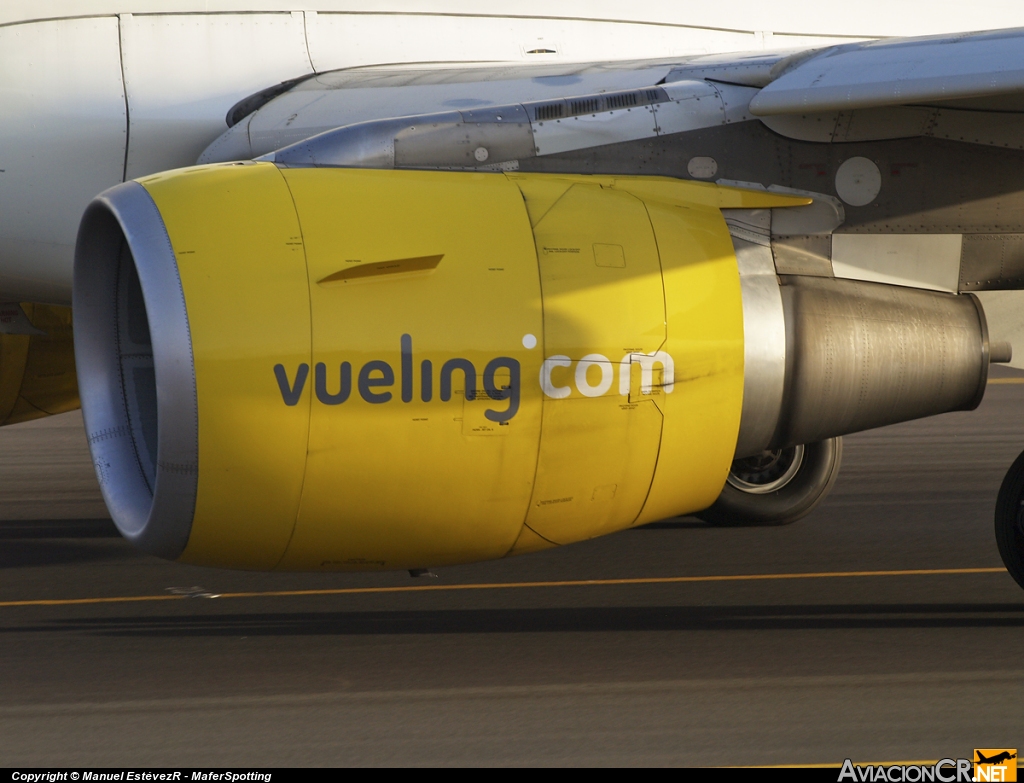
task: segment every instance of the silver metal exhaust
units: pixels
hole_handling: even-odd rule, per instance
[[[990,362],[1008,362],[1012,352],[1008,343],[989,343],[984,311],[977,297],[828,277],[776,274],[769,247],[734,237],[740,271],[744,309],[745,363],[744,401],[736,458],[750,457],[763,451],[819,441],[841,435],[946,412],[977,408],[984,394]]]
[[[957,295],[866,282],[818,277],[782,276],[780,287],[786,323],[786,383],[780,414],[769,448],[778,448],[817,441],[832,437],[955,410],[972,410],[980,404],[985,391],[990,360],[986,322],[980,302],[973,294]]]

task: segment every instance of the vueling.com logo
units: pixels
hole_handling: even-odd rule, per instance
[[[355,376],[355,389],[363,400],[374,405],[393,401],[396,380],[401,401],[408,404],[414,399],[414,382],[418,376],[420,401],[429,402],[434,398],[435,381],[439,399],[446,402],[452,399],[459,373],[467,401],[483,396],[495,401],[509,401],[505,409],[489,409],[484,414],[487,419],[500,424],[508,422],[519,410],[521,394],[521,365],[514,357],[500,356],[486,362],[478,385],[478,369],[470,359],[454,357],[443,362],[435,373],[434,363],[428,359],[420,360],[417,374],[411,335],[405,334],[400,337],[400,358],[397,376],[391,363],[378,359],[365,362]],[[604,396],[612,390],[617,378],[619,395],[630,397],[634,366],[639,368],[638,394],[650,395],[656,387],[670,394],[674,388],[674,361],[668,353],[659,350],[653,354],[629,353],[617,362],[595,352],[575,361],[563,354],[545,358],[540,367],[539,382],[542,392],[550,398],[559,399],[571,396],[573,383],[581,395],[588,397]],[[321,362],[314,365],[314,395],[320,403],[332,406],[342,404],[350,398],[353,390],[353,368],[351,362],[343,361],[336,371],[329,372],[326,364]],[[274,365],[274,373],[284,403],[289,406],[298,405],[309,377],[309,364],[300,363],[292,379],[283,364]],[[575,363],[575,372],[570,372],[569,383],[556,383],[555,374],[559,368],[571,369]],[[522,338],[524,347],[531,350],[537,346],[537,339],[529,333]]]

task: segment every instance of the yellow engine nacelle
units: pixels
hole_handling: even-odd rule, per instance
[[[737,441],[743,389],[743,315],[735,254],[719,208],[772,206],[806,201],[665,179],[405,171],[290,169],[253,163],[186,169],[119,186],[96,198],[83,219],[75,268],[75,336],[86,425],[104,495],[120,531],[150,552],[193,563],[255,569],[394,569],[474,561],[576,541],[711,505],[725,481]]]
[[[0,317],[14,326],[14,330],[0,334],[0,426],[28,421],[77,409],[79,404],[73,347],[71,309],[63,306],[26,303],[0,308]]]

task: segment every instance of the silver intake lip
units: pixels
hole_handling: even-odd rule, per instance
[[[81,401],[89,446],[105,502],[120,532],[142,550],[172,560],[181,554],[189,539],[195,507],[198,476],[198,423],[196,385],[189,322],[174,252],[160,213],[146,189],[134,181],[107,189],[90,203],[80,225],[74,263],[73,296],[74,342]]]

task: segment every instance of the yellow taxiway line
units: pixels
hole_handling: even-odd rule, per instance
[[[724,582],[867,577],[965,575],[1005,573],[1005,568],[953,568],[949,569],[920,569],[873,571],[825,572],[695,576],[610,579],[431,585],[323,589],[209,593],[206,598],[250,598],[318,596],[506,589],[523,588],[647,585]],[[107,604],[182,600],[198,596],[183,594],[170,594],[69,599],[42,599],[0,602],[0,608],[28,606],[61,606],[95,604]]]
[[[1008,377],[1004,378],[989,378],[987,382],[989,384],[1024,384],[1024,377]]]
[[[794,764],[750,765],[739,767],[732,767],[739,769],[799,769],[806,768],[810,769],[819,768],[823,769],[832,768],[838,769],[842,767],[842,763],[821,763],[819,764]],[[878,762],[852,762],[854,766],[871,766],[875,767],[902,766],[934,766],[939,760],[905,760]]]
[[[855,766],[864,767],[868,766],[879,767],[902,766],[933,766],[938,763],[939,759],[931,760],[907,760],[863,762],[850,762]],[[822,763],[820,764],[792,764],[770,765],[755,765],[732,768],[745,769],[768,769],[833,768],[838,769],[842,767],[842,763]],[[1017,764],[1017,769],[1022,768],[1021,764]]]

